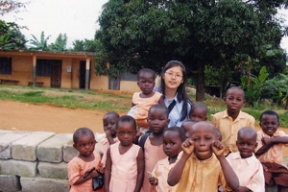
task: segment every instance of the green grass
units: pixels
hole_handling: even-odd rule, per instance
[[[18,86],[0,86],[0,100],[10,100],[28,103],[47,104],[69,108],[73,109],[78,108],[94,110],[110,110],[112,109],[122,111],[128,111],[130,106],[125,105],[120,102],[111,102],[111,100],[118,100],[116,99],[122,100],[131,101],[130,97],[117,96],[110,94],[99,93],[90,91],[67,90],[59,89],[34,88],[29,88]],[[95,100],[86,98],[87,95],[95,95],[101,99]],[[57,94],[50,96],[45,95],[45,92],[49,92],[48,91],[56,93],[62,93],[61,95],[57,95]]]
[[[64,107],[72,109],[80,108],[84,109],[97,110],[111,110],[122,111],[124,112],[129,110],[131,105],[131,95],[120,95],[122,96],[91,91],[64,89],[42,88],[35,88],[24,86],[16,86],[0,85],[0,100],[9,100],[22,102],[29,103],[42,104],[46,104]],[[258,125],[260,115],[263,111],[269,109],[274,110],[279,113],[280,121],[280,127],[288,127],[288,111],[284,110],[278,106],[274,105],[270,106],[260,105],[256,108],[247,106],[243,108],[243,111],[246,112],[255,117],[256,122]],[[208,116],[208,120],[211,120],[211,116],[217,112],[222,111],[226,109],[225,105],[222,99],[207,96],[207,100],[203,101],[209,108]],[[189,98],[193,101],[195,101],[195,95],[189,94]]]

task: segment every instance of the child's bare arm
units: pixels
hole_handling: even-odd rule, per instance
[[[115,143],[111,134],[111,131],[109,130],[105,130],[106,137],[109,143],[109,145],[110,145]]]
[[[110,147],[107,151],[107,155],[105,167],[104,178],[104,185],[105,191],[107,191],[108,192],[109,190],[110,179],[111,175],[111,171],[112,163],[110,153]]]
[[[80,176],[76,182],[75,181],[74,185],[78,185],[83,183],[88,180],[94,178],[92,177],[97,177],[99,175],[97,171],[96,171],[94,167],[93,169],[87,172],[82,176]]]
[[[275,144],[288,144],[288,136],[280,136],[276,137],[270,137],[272,138],[264,137],[262,138],[261,141],[263,144],[263,145],[260,149],[255,152],[255,154],[257,157],[265,153]]]
[[[170,186],[172,186],[176,185],[179,181],[181,177],[185,164],[187,160],[191,155],[193,152],[194,148],[194,144],[192,140],[188,139],[185,141],[184,141],[182,145],[183,153],[179,160],[177,161],[175,165],[170,171],[168,176],[168,180],[167,181]]]
[[[239,187],[239,181],[237,176],[226,159],[224,155],[225,146],[221,142],[217,140],[218,141],[214,141],[212,147],[213,151],[218,159],[221,165],[224,175],[226,181],[228,185],[233,191],[237,191]]]
[[[134,190],[135,192],[139,192],[141,188],[143,182],[144,176],[145,165],[143,150],[141,149],[140,148],[138,153],[137,160],[137,176],[136,185]]]

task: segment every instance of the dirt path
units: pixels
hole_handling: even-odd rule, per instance
[[[65,108],[46,105],[37,105],[18,102],[10,101],[0,101],[0,129],[13,130],[45,131],[49,131],[57,133],[73,133],[77,128],[82,127],[87,127],[91,128],[95,132],[103,133],[102,119],[104,115],[107,111],[97,111],[78,109],[69,109]]]

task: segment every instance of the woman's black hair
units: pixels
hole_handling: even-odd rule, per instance
[[[181,83],[177,89],[177,94],[178,92],[177,98],[179,102],[183,101],[183,107],[182,109],[180,121],[182,121],[189,115],[187,111],[187,107],[188,103],[192,103],[189,99],[189,98],[186,92],[186,86],[187,78],[186,69],[183,63],[177,60],[172,60],[168,62],[163,69],[161,74],[162,76],[163,77],[166,71],[171,68],[173,67],[177,67],[177,66],[181,67],[183,75],[183,83]],[[165,96],[165,83],[163,78],[161,78],[161,90],[163,95]]]

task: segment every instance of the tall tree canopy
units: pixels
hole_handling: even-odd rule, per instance
[[[224,87],[233,78],[237,77],[240,83],[240,74],[243,73],[243,69],[247,68],[248,72],[261,62],[265,65],[265,59],[268,50],[278,51],[281,38],[284,34],[285,30],[279,20],[275,19],[276,8],[287,5],[286,0],[278,0],[274,1],[268,0],[255,1],[251,0],[247,1],[233,0],[178,0],[172,1],[156,0],[110,0],[104,7],[102,14],[99,20],[101,28],[96,36],[97,42],[96,67],[98,75],[107,75],[117,78],[125,71],[135,72],[143,67],[151,68],[159,72],[168,60],[177,59],[183,61],[189,71],[197,71],[197,81],[196,86],[197,92],[196,99],[200,100],[204,99],[204,72],[205,66],[210,66],[221,69],[227,74],[220,80]],[[282,58],[284,51],[281,55],[279,51],[277,57]],[[266,48],[270,46],[270,50]]]

